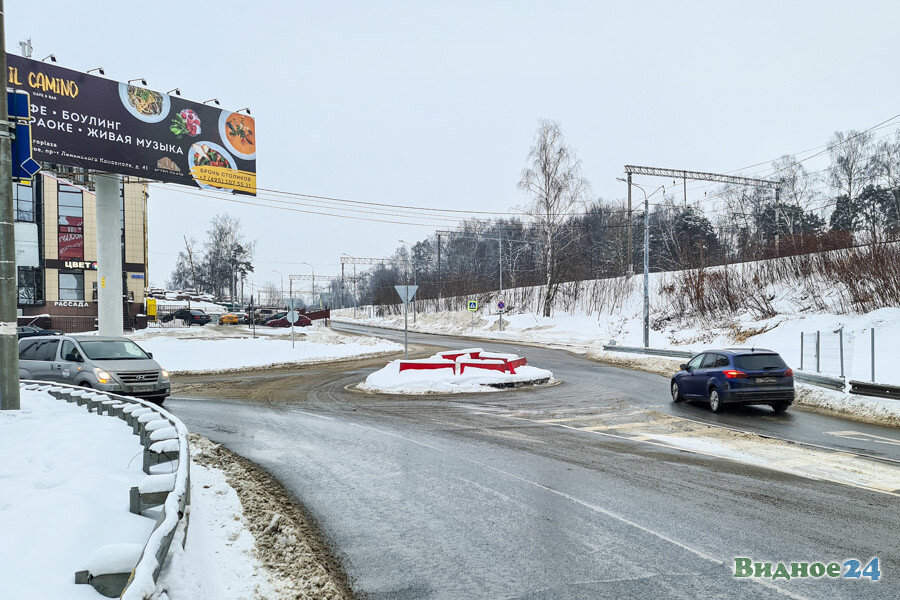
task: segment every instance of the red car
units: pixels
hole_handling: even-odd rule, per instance
[[[266,322],[265,325],[271,327],[290,327],[291,324],[287,317],[279,317],[281,318],[272,319]],[[303,315],[298,315],[298,319],[294,322],[294,326],[300,327],[311,326],[312,322],[309,318]]]

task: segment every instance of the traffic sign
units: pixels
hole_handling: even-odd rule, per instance
[[[408,304],[413,298],[418,288],[418,285],[394,285],[395,289],[399,296],[401,300],[404,304]]]
[[[28,92],[18,91],[7,91],[10,122],[10,133],[14,135],[11,141],[11,153],[12,177],[16,182],[31,181],[34,175],[41,169],[41,165],[32,158],[30,99]]]
[[[505,302],[502,301],[502,300],[497,303],[497,308],[500,310],[502,310],[506,308]]]
[[[303,303],[302,299],[296,298],[285,298],[286,305],[289,309],[293,310],[301,307]]]
[[[291,310],[287,315],[287,319],[289,323],[296,323],[299,317],[299,313],[295,310]]]
[[[473,312],[477,311],[478,307],[478,302],[474,300],[470,300],[467,304],[468,311]]]

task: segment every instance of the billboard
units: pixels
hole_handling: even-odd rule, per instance
[[[206,189],[230,190],[236,193],[256,195],[256,155],[255,120],[249,116],[186,100],[127,83],[122,83],[8,53],[8,88],[29,92],[31,101],[32,119],[33,158],[38,161],[134,176]]]

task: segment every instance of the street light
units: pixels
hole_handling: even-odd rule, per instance
[[[284,299],[284,294],[283,277],[283,273],[280,271],[276,269],[272,269],[272,271],[278,273],[281,277],[281,300],[283,303]]]
[[[315,305],[316,301],[315,273],[314,266],[310,263],[304,261],[300,263],[310,266],[312,271],[312,304]],[[319,307],[321,309],[321,301]]]
[[[649,196],[642,186],[625,179],[617,178],[617,180],[625,182],[636,187],[642,191],[644,198],[644,235],[643,258],[644,265],[643,280],[643,293],[644,297],[643,308],[643,343],[645,348],[649,348]],[[655,195],[659,190],[664,190],[664,186],[661,186],[650,195]]]

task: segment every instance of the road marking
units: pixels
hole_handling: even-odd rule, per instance
[[[334,420],[334,417],[330,417],[322,415],[320,415],[301,410],[294,409],[292,412],[295,412],[300,413],[305,415],[322,419],[327,420]]]
[[[861,432],[851,431],[836,431],[834,432],[826,432],[828,434],[858,441],[872,441],[878,443],[891,444],[900,446],[900,440]]]
[[[590,510],[604,515],[676,546],[704,560],[720,566],[726,566],[725,562],[662,533],[649,528],[605,508],[580,499],[563,491],[554,489],[519,475],[458,454],[402,435],[377,428],[356,423],[347,423],[354,426],[395,438],[445,454],[481,467],[507,476],[551,493]],[[811,600],[810,598],[790,592],[771,582],[760,578],[744,580],[762,585],[784,596],[797,600]],[[561,425],[564,427],[577,430],[577,428]],[[516,417],[510,417],[522,420],[529,420]]]

